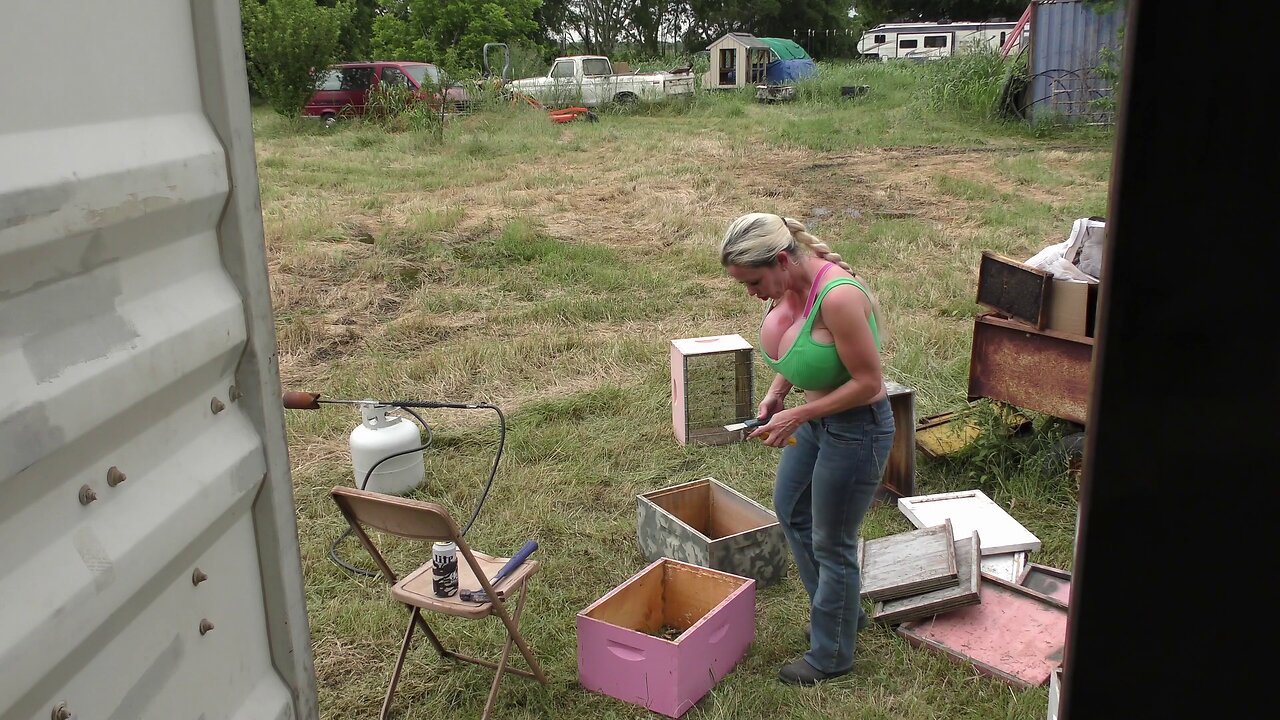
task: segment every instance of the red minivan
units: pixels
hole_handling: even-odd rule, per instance
[[[363,115],[369,90],[379,83],[389,83],[407,87],[434,108],[440,108],[440,95],[433,89],[439,87],[442,77],[439,68],[429,63],[392,61],[348,62],[329,67],[319,78],[316,91],[308,101],[304,109],[304,115],[321,119],[329,126],[339,118]],[[469,105],[469,96],[464,88],[454,85],[445,88],[446,112],[465,112]]]

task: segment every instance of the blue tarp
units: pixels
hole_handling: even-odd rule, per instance
[[[766,83],[771,84],[785,84],[812,75],[816,70],[816,66],[813,60],[809,58],[799,59],[776,60],[766,65]]]

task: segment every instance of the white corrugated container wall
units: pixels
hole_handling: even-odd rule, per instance
[[[0,4],[0,348],[0,718],[49,720],[61,705],[71,717],[113,720],[189,717],[264,720],[317,718],[316,695],[285,439],[237,0],[42,1]]]

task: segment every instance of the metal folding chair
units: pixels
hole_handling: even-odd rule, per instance
[[[345,487],[334,487],[331,495],[354,532],[391,585],[391,596],[410,610],[409,621],[380,715],[381,720],[386,720],[416,627],[420,627],[438,653],[445,658],[469,662],[497,671],[483,711],[482,720],[490,717],[501,679],[507,672],[535,679],[544,685],[548,683],[537,661],[519,631],[518,626],[525,598],[526,581],[538,568],[537,561],[527,560],[494,586],[489,580],[509,559],[471,551],[447,510],[440,505]],[[398,579],[366,532],[365,527],[402,537],[426,542],[449,541],[456,543],[461,560],[458,564],[459,589],[482,589],[491,601],[483,603],[461,601],[461,592],[449,598],[437,598],[432,589],[432,563],[430,559],[402,579]],[[422,615],[423,610],[470,619],[482,619],[496,614],[506,627],[508,636],[497,663],[464,655],[445,649]],[[529,671],[507,666],[513,642],[528,663]],[[506,601],[513,594],[519,594],[514,613],[508,613]]]

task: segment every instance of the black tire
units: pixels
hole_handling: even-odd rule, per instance
[[[324,127],[333,127],[337,121],[337,117],[335,113],[325,113],[321,115],[321,120]]]
[[[623,92],[617,94],[613,99],[616,104],[623,105],[630,105],[637,102],[638,98],[634,93],[628,92]]]

